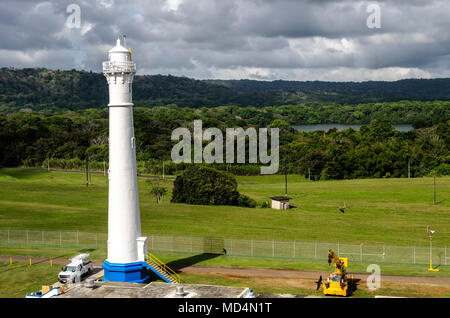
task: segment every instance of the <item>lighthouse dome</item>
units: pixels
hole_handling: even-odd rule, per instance
[[[117,41],[116,46],[112,48],[112,49],[107,52],[110,53],[127,53],[130,51],[123,46],[121,44],[120,38],[118,38]]]
[[[114,62],[130,62],[131,60],[131,55],[130,51],[123,46],[121,44],[120,38],[119,38],[115,47],[108,51],[108,57],[109,61]]]

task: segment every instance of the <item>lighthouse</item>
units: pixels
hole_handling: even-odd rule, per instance
[[[131,49],[124,48],[119,37],[115,46],[108,53],[108,61],[103,62],[103,73],[107,80],[109,87],[109,162],[108,179],[109,183],[108,196],[108,227],[107,258],[104,262],[104,280],[111,281],[143,283],[149,280],[145,267],[145,263],[147,252],[147,238],[141,236],[141,231],[136,162],[136,142],[134,134],[132,93],[132,84],[136,69],[136,64],[132,61]]]

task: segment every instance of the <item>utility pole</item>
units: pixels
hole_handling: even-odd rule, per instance
[[[428,233],[430,240],[430,266],[428,270],[431,271],[439,271],[439,269],[435,268],[432,267],[432,235],[436,232],[433,230],[429,230],[428,232],[428,226],[427,228]]]
[[[285,193],[287,196],[287,166],[285,166]]]
[[[409,180],[411,175],[410,172],[410,162],[408,159],[408,178]]]
[[[309,181],[311,181],[311,177],[310,168],[308,168],[308,175]]]
[[[90,186],[89,185],[89,168],[88,163],[88,159],[86,156],[86,187]]]
[[[433,204],[436,204],[436,170],[434,170],[434,177],[433,192]]]

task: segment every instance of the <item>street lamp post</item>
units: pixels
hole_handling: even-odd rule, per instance
[[[439,269],[435,268],[435,270],[432,266],[432,235],[436,232],[433,230],[429,230],[428,235],[429,233],[430,243],[430,266],[428,270],[431,271],[439,271]]]

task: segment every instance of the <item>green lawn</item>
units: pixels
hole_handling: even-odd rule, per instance
[[[170,203],[170,191],[159,205],[149,193],[149,187],[143,178],[139,178],[142,232],[147,235],[167,235],[206,236],[245,239],[334,242],[363,244],[378,243],[405,245],[428,246],[427,225],[437,231],[433,239],[436,246],[450,246],[450,177],[437,178],[437,204],[433,205],[433,178],[403,179],[373,179],[311,182],[299,176],[288,176],[288,195],[293,198],[292,203],[296,208],[286,211],[259,208],[255,209],[225,206],[198,206]],[[0,169],[0,228],[97,232],[107,232],[107,177],[100,175],[92,175],[92,186],[85,187],[85,174],[7,169]],[[284,176],[270,176],[238,177],[239,190],[260,202],[272,196],[284,194]],[[345,203],[347,207],[344,215],[336,209]],[[166,187],[171,188],[172,182],[166,180]]]
[[[32,266],[22,263],[14,263],[11,265],[8,263],[0,262],[0,284],[1,288],[0,293],[0,298],[24,298],[27,293],[35,292],[41,289],[43,285],[51,285],[57,281],[57,276],[60,270],[60,266],[55,266],[51,267],[47,264],[33,264]]]

